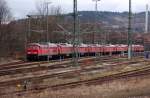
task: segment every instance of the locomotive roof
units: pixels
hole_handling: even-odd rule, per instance
[[[28,45],[37,45],[41,47],[49,47],[47,46],[53,47],[57,47],[57,44],[51,43],[31,43]]]
[[[65,43],[61,43],[58,45],[65,47],[72,47],[74,45],[71,44]]]
[[[40,44],[38,43],[30,43],[27,45],[36,45],[40,46]]]
[[[79,47],[88,47],[88,45],[86,44],[80,44]]]
[[[101,46],[108,47],[116,47],[117,45],[107,44],[108,45],[103,45]]]
[[[57,47],[57,44],[52,43],[48,43],[48,46],[53,47]]]
[[[57,47],[58,45],[64,47],[73,47],[73,45],[72,44],[64,43],[57,44],[53,43],[43,42],[41,43],[30,43],[27,45],[36,45],[42,47],[49,47],[47,46],[52,47]],[[79,47],[89,47],[87,46],[93,47],[97,47],[95,46],[99,47],[103,46],[104,47],[126,47],[129,45],[122,44],[118,44],[114,45],[110,44],[105,45],[95,44],[80,44]],[[138,47],[142,47],[142,45],[132,45],[133,47],[137,46]]]

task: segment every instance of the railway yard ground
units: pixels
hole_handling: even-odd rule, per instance
[[[141,56],[133,57],[132,60],[128,60],[126,56],[104,56],[100,57],[83,57],[79,59],[79,66],[75,66],[71,59],[66,59],[61,61],[55,60],[49,62],[45,61],[39,62],[32,62],[16,61],[8,63],[4,63],[0,64],[0,98],[150,98],[150,60],[145,59]]]

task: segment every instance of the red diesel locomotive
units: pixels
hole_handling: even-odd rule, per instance
[[[73,52],[73,45],[65,43],[61,44],[47,43],[30,43],[30,45],[29,43],[26,51],[27,53],[27,59],[30,60],[36,60],[47,59],[48,57],[51,58],[58,58],[62,57],[62,58],[66,56],[72,56]],[[82,45],[79,45],[77,49],[80,56],[93,55],[95,55],[97,53],[105,55],[112,54],[110,55],[115,54],[119,54],[126,53],[128,49],[128,46],[126,45],[100,45],[96,44],[92,45],[94,44],[89,45],[85,44],[80,44]],[[144,47],[141,45],[132,45],[132,51],[135,52],[142,52],[144,51]]]

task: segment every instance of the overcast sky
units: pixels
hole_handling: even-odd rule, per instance
[[[41,0],[5,0],[8,2],[8,6],[9,5],[14,16],[14,17],[18,18],[22,18],[26,16],[29,13],[34,11],[36,7],[35,7],[37,2]],[[128,0],[101,0],[98,5],[98,6],[99,11],[117,11],[121,12],[124,11],[128,11]],[[51,7],[52,5],[55,6],[61,6],[65,13],[73,11],[72,10],[73,0],[44,0],[46,1],[50,1],[52,2]],[[145,6],[147,2],[150,6],[150,0],[132,0],[132,8],[134,12],[138,12],[145,11]],[[78,0],[78,10],[82,11],[89,10],[94,10],[94,7],[95,3],[90,0]]]

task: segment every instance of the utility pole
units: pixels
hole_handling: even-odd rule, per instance
[[[147,60],[148,59],[150,54],[149,52],[149,48],[150,42],[147,40],[146,35],[148,32],[148,27],[149,21],[148,23],[149,15],[149,8],[147,3],[146,7],[145,18],[145,29],[144,42],[144,51],[145,49],[144,53]]]
[[[130,60],[132,57],[132,39],[131,30],[132,32],[131,26],[132,12],[132,10],[131,5],[132,7],[131,2],[132,4],[131,0],[129,0],[129,17],[128,30],[128,59]]]
[[[28,26],[27,29],[25,36],[25,53],[26,59],[25,59],[27,62],[26,48],[27,50],[28,43],[32,42],[28,39],[30,39],[31,31],[31,15],[27,15],[28,18],[27,23]]]
[[[51,4],[51,2],[46,2],[46,6],[47,14],[46,13],[47,17],[47,20],[46,18],[47,22],[47,28],[46,33],[47,31],[47,37],[48,49],[48,55],[47,60],[48,62],[50,57],[49,56],[49,51],[50,53],[49,48],[49,4]]]
[[[73,56],[73,62],[75,65],[76,67],[78,64],[78,46],[77,39],[78,41],[77,36],[78,36],[77,33],[77,15],[78,17],[77,13],[78,15],[77,10],[77,0],[73,0],[73,16],[74,24],[73,37],[73,53],[74,51]]]
[[[92,43],[95,44],[95,34],[97,31],[97,20],[98,16],[97,18],[98,10],[98,2],[102,0],[93,0],[94,3],[95,1],[95,10],[96,14],[95,17],[95,31],[93,31],[93,36]]]
[[[31,41],[29,40],[31,35],[31,17],[32,19],[31,15],[27,15],[28,19],[28,29],[27,40],[28,38],[27,43],[29,43]]]
[[[148,22],[149,16],[148,10],[149,10],[148,4],[147,3],[146,7],[145,20],[145,33],[148,33],[148,28],[149,20]]]
[[[46,13],[47,20],[46,18],[47,22],[46,25],[47,31],[46,29],[47,35],[47,42],[49,42],[49,4],[51,4],[51,2],[46,2],[46,8],[47,12],[46,10],[47,14]]]
[[[78,33],[77,37],[78,41],[78,45],[80,45],[81,41],[81,38],[82,40],[80,33],[81,35],[81,19],[82,15],[78,15]]]

